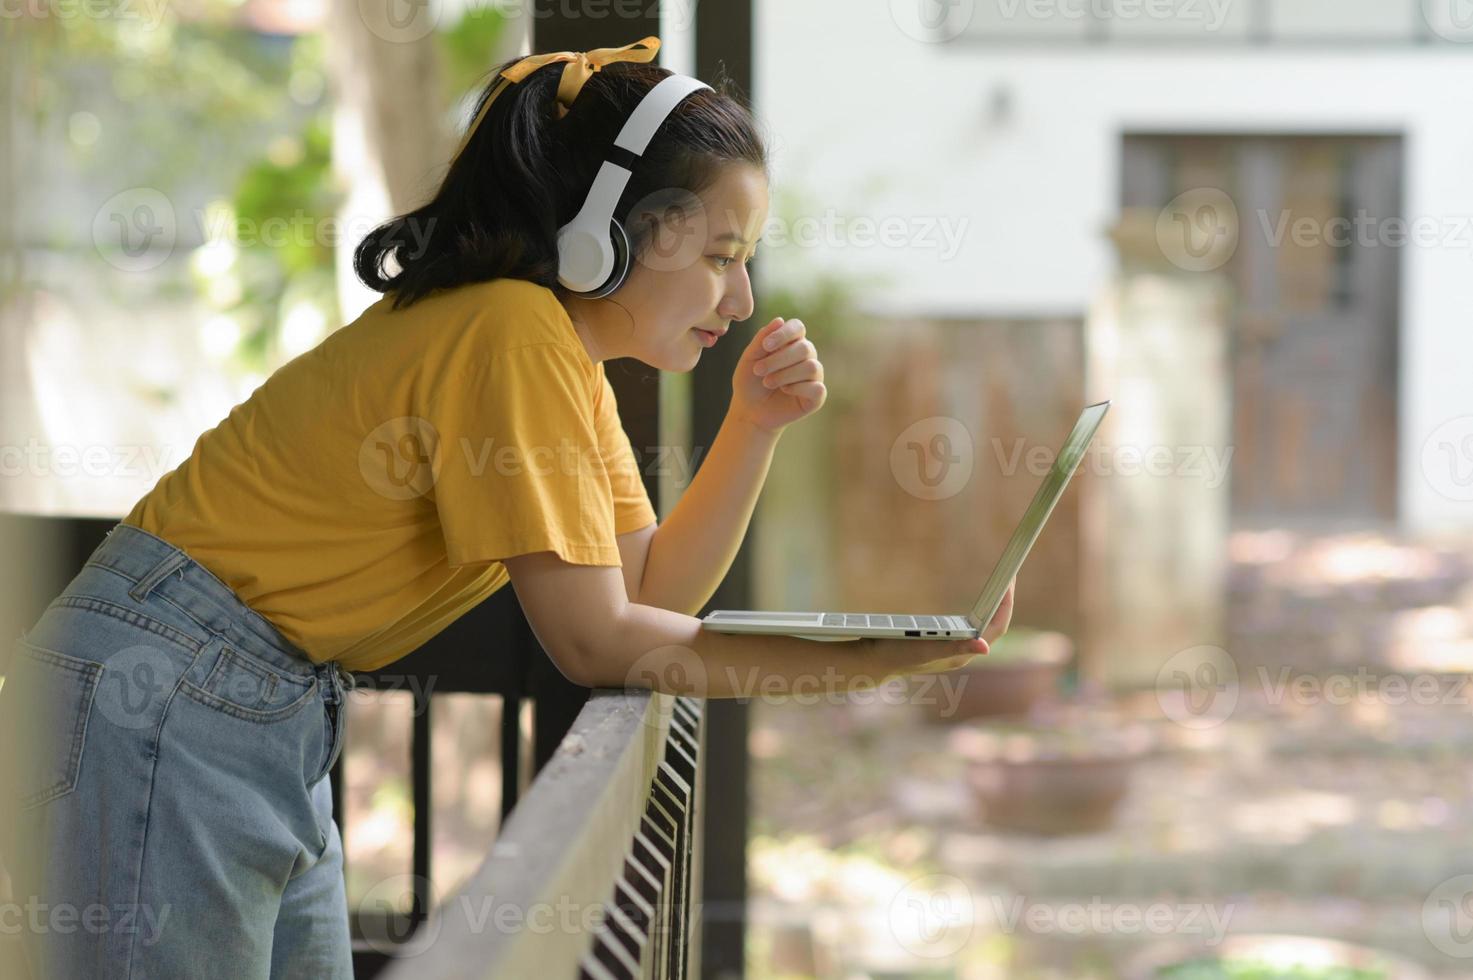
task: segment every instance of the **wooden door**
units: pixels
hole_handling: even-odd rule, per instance
[[[1234,526],[1350,526],[1394,521],[1396,506],[1397,314],[1399,257],[1407,247],[1400,217],[1400,139],[1389,137],[1244,137],[1140,135],[1125,138],[1122,187],[1125,206],[1167,208],[1191,192],[1214,188],[1225,193],[1236,210],[1236,248],[1218,270],[1233,284],[1232,335],[1229,340],[1233,406],[1231,509]]]

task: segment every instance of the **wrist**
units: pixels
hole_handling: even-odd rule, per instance
[[[736,412],[728,412],[724,424],[732,426],[747,439],[761,442],[765,442],[775,445],[786,426],[781,426],[775,429],[764,426]]]

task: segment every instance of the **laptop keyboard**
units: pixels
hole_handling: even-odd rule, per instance
[[[825,614],[823,618],[823,626],[858,627],[916,628],[936,629],[947,628],[934,616],[843,614]]]

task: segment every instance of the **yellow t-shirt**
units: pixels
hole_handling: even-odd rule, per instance
[[[177,546],[217,576],[316,662],[335,660],[350,670],[373,670],[414,650],[509,581],[500,559],[549,549],[575,564],[620,566],[616,537],[656,521],[602,364],[593,364],[554,292],[533,282],[502,278],[431,295],[397,312],[386,296],[314,348],[284,365],[195,444],[191,455],[138,502],[124,520]]]

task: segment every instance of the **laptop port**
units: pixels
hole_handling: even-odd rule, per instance
[[[906,630],[904,635],[908,637],[916,637],[920,636],[920,632],[917,630]]]

